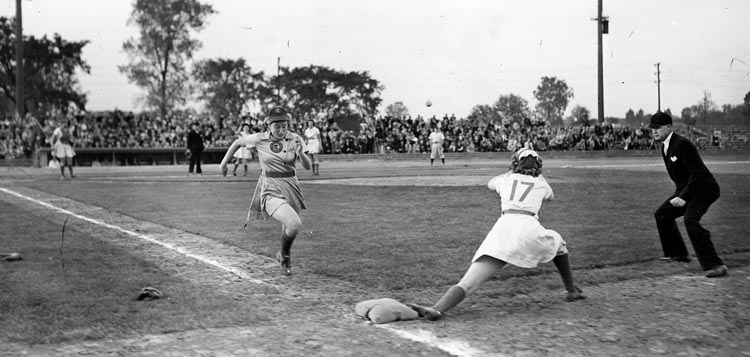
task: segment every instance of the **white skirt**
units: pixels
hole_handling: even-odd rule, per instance
[[[251,149],[247,148],[243,146],[243,147],[238,148],[233,155],[234,158],[246,159],[249,160],[253,158]]]
[[[308,139],[307,145],[308,153],[311,154],[316,154],[320,153],[322,149],[321,148],[322,146],[320,141],[316,139]]]
[[[472,260],[475,261],[483,255],[487,255],[522,268],[534,268],[540,263],[550,262],[556,255],[567,253],[566,243],[556,231],[545,229],[535,217],[515,214],[507,214],[500,217],[477,250]]]
[[[52,153],[57,158],[73,158],[76,154],[74,148],[69,144],[65,144],[58,140],[54,145]]]

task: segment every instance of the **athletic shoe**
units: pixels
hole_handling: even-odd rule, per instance
[[[290,258],[290,256],[283,256],[281,252],[282,251],[278,251],[276,255],[276,258],[280,265],[282,272],[283,275],[287,276],[291,276],[292,274]]]
[[[433,321],[440,319],[442,317],[442,313],[430,307],[423,306],[416,304],[407,304],[410,308],[416,311],[420,317],[424,317],[428,320]]]
[[[587,297],[583,295],[583,291],[579,287],[575,286],[575,291],[570,291],[566,292],[566,295],[565,300],[568,302],[572,302],[577,300],[581,300],[586,298]]]
[[[705,276],[709,278],[712,278],[724,276],[728,274],[728,268],[724,265],[720,265],[706,271],[705,272]]]

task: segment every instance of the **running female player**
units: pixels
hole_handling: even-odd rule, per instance
[[[543,200],[552,200],[554,197],[552,189],[542,175],[542,160],[535,151],[524,148],[513,154],[511,160],[511,170],[490,180],[488,184],[489,189],[497,192],[500,196],[503,209],[502,214],[474,255],[472,263],[459,283],[449,288],[437,303],[430,307],[414,304],[409,304],[420,316],[430,320],[440,319],[445,312],[461,303],[466,296],[475,292],[481,284],[509,263],[522,268],[535,268],[539,263],[553,261],[561,276],[567,292],[566,301],[573,301],[586,298],[574,283],[565,242],[557,232],[546,229],[540,224],[537,217]]]
[[[295,164],[298,159],[305,169],[310,170],[311,162],[306,153],[307,149],[303,139],[298,135],[288,131],[290,116],[284,108],[278,107],[271,110],[266,120],[268,131],[249,135],[234,141],[225,155],[220,165],[221,172],[225,177],[227,173],[227,165],[239,147],[249,148],[253,147],[257,148],[261,171],[251,203],[248,215],[248,220],[252,216],[259,219],[273,218],[282,224],[281,248],[276,255],[284,275],[288,276],[292,275],[291,266],[290,251],[294,240],[300,230],[302,222],[299,216],[300,209],[306,209],[305,201],[296,176]]]

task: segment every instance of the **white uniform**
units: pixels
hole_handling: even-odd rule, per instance
[[[441,132],[432,132],[429,136],[429,140],[431,144],[431,153],[430,158],[433,159],[437,158],[444,159],[443,147],[442,145],[445,138],[444,134]]]
[[[66,128],[64,129],[57,127],[53,133],[52,137],[53,145],[52,150],[54,156],[59,159],[73,158],[76,154],[71,142],[71,134],[70,130]]]
[[[250,160],[253,158],[251,149],[247,147],[243,146],[242,146],[234,153],[233,157],[241,159]],[[243,132],[241,132],[239,138],[241,139],[247,136],[251,135],[251,134]]]
[[[476,252],[472,261],[475,261],[483,255],[487,255],[522,268],[535,268],[539,263],[550,262],[556,255],[568,253],[565,244],[560,234],[552,230],[545,229],[538,221],[538,213],[542,205],[542,200],[549,200],[553,198],[553,191],[544,178],[509,172],[494,178],[488,183],[488,187],[496,191],[501,198],[503,212]],[[507,210],[523,211],[529,214],[511,213]]]
[[[287,203],[298,213],[306,207],[296,174],[295,163],[297,159],[296,146],[301,144],[303,153],[308,151],[303,140],[299,135],[289,132],[280,140],[272,138],[269,132],[262,132],[249,135],[239,139],[240,145],[247,148],[253,147],[257,149],[261,171],[251,203],[248,218],[252,216],[258,219],[267,219],[282,203]],[[278,200],[271,200],[271,198],[278,198]]]
[[[320,137],[321,135],[319,129],[316,127],[306,128],[304,134],[307,141],[308,154],[316,154],[320,153],[322,145],[321,144]]]

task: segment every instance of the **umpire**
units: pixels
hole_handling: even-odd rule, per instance
[[[200,175],[202,175],[201,162],[201,156],[204,149],[204,146],[202,134],[200,132],[200,127],[198,122],[194,122],[189,133],[187,137],[187,148],[190,153],[189,170],[189,174],[192,174],[195,166],[195,172]]]
[[[687,263],[691,260],[682,237],[675,222],[676,218],[683,216],[687,232],[697,257],[706,277],[712,278],[727,275],[728,269],[717,254],[711,239],[711,233],[700,224],[700,220],[710,207],[720,196],[720,189],[718,183],[703,162],[696,147],[687,139],[673,132],[672,119],[667,113],[658,112],[650,117],[650,126],[655,140],[661,142],[661,152],[669,176],[676,186],[676,191],[656,211],[654,215],[664,254],[667,260]]]

